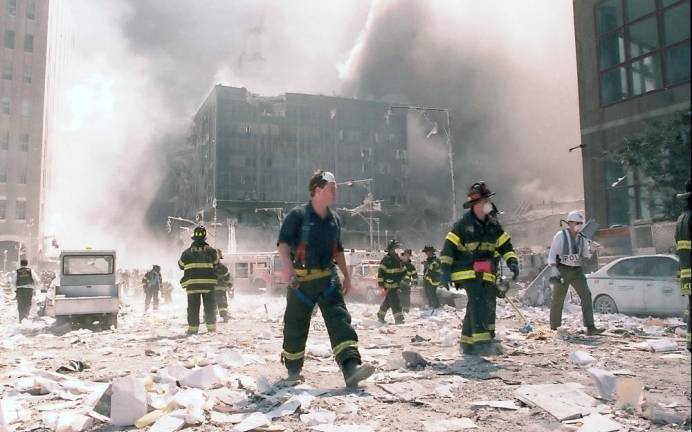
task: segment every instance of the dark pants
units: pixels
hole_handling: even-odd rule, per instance
[[[329,336],[333,353],[338,364],[342,365],[347,361],[353,360],[360,364],[361,360],[357,345],[358,337],[351,324],[351,317],[346,307],[337,275],[300,283],[299,289],[304,298],[297,295],[294,288],[287,288],[287,304],[284,317],[282,361],[289,371],[299,371],[303,368],[306,341],[308,337],[314,304],[318,305],[325,323]],[[330,284],[335,284],[329,295],[323,295]]]
[[[159,302],[159,289],[155,289],[145,288],[145,312],[148,310],[153,300],[153,310],[156,311],[158,310]]]
[[[33,294],[33,288],[16,288],[16,296],[18,308],[18,312],[19,322],[28,317],[31,309]]]
[[[220,316],[225,319],[228,317],[228,302],[226,288],[224,287],[217,287],[215,290],[215,300],[219,315]]]
[[[437,287],[433,285],[426,281],[424,287],[425,285],[425,292],[428,303],[431,308],[435,309],[440,307],[439,299],[437,293]]]
[[[403,315],[401,303],[399,295],[399,291],[398,287],[393,289],[387,289],[385,297],[377,313],[378,318],[383,319],[385,318],[387,311],[391,308],[394,318],[396,323],[400,323],[404,321],[404,315]]]
[[[488,319],[488,329],[492,340],[495,338],[496,317],[497,295],[497,285],[493,284],[492,283],[491,288],[492,295],[487,297],[487,305],[489,318]]]
[[[552,301],[550,313],[550,322],[551,328],[557,328],[561,326],[562,312],[565,298],[570,286],[574,288],[580,298],[583,318],[583,325],[586,327],[594,327],[594,322],[592,296],[590,291],[584,274],[581,267],[571,267],[562,265],[558,265],[559,272],[564,281],[562,284],[558,283],[553,285]]]
[[[687,328],[686,337],[687,349],[692,353],[692,295],[687,295],[688,299],[687,320]]]
[[[194,333],[198,332],[200,324],[199,315],[201,303],[204,307],[204,319],[208,331],[216,331],[216,321],[215,300],[213,287],[207,289],[193,288],[188,288],[187,301],[188,303],[187,310],[188,332]]]
[[[463,280],[460,286],[466,290],[468,301],[462,327],[461,346],[466,351],[480,344],[487,344],[491,342],[490,323],[491,316],[489,305],[491,302],[490,298],[495,296],[494,284],[484,281],[479,276],[475,279]]]
[[[410,308],[411,302],[410,303],[411,295],[411,289],[412,287],[410,282],[406,281],[402,283],[400,289],[400,301],[402,308],[404,312],[408,312]]]

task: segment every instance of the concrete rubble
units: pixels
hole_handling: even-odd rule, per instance
[[[376,373],[356,390],[344,390],[342,375],[332,356],[328,334],[319,315],[312,321],[302,384],[284,382],[285,372],[280,362],[283,302],[282,298],[238,295],[231,305],[231,322],[218,325],[218,333],[185,337],[185,298],[161,307],[157,314],[143,317],[141,301],[125,306],[117,329],[100,332],[77,330],[58,335],[51,333],[51,320],[26,320],[19,326],[12,320],[17,306],[7,302],[0,305],[0,431],[43,430],[75,432],[120,428],[164,432],[183,430],[228,431],[310,430],[327,432],[436,431],[577,430],[581,431],[650,430],[674,431],[690,422],[690,357],[678,332],[681,320],[597,315],[597,325],[607,327],[606,337],[588,337],[584,335],[579,307],[566,307],[563,328],[556,332],[549,329],[547,307],[519,306],[535,329],[528,335],[520,332],[522,325],[507,302],[498,302],[497,336],[505,352],[487,357],[464,356],[457,351],[463,311],[447,306],[434,312],[413,307],[404,326],[382,325],[373,319],[377,305],[348,304],[360,339],[359,347],[363,360],[376,366]]]

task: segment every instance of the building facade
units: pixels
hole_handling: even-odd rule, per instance
[[[0,104],[0,255],[0,265],[16,262],[20,255],[35,256],[38,245],[44,147],[43,130],[49,0],[3,0],[0,4],[0,35],[3,45],[0,51],[1,85]]]
[[[361,204],[369,192],[385,211],[395,211],[408,203],[406,192],[408,169],[406,113],[389,110],[385,103],[344,98],[292,93],[274,97],[262,97],[249,93],[246,89],[216,85],[195,114],[192,136],[194,179],[192,199],[185,200],[187,207],[180,212],[210,220],[215,217],[219,220],[234,219],[249,224],[263,212],[281,212],[307,200],[309,176],[318,168],[334,172],[339,182],[351,180],[372,180],[339,187],[337,208],[353,209]]]
[[[625,138],[637,133],[652,121],[661,120],[676,113],[690,111],[690,0],[573,0],[578,76],[585,204],[588,217],[593,218],[603,227],[634,224],[637,220],[654,219],[658,216],[656,202],[661,199],[645,184],[647,180],[643,175],[605,157],[606,152],[620,146]]]

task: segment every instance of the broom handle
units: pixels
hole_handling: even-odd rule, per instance
[[[526,319],[522,313],[512,301],[507,297],[505,297],[505,299],[512,307],[519,316],[524,323],[525,324],[527,324],[527,320]]]

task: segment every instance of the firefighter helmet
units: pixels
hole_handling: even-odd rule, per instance
[[[487,186],[484,181],[478,181],[471,186],[467,195],[467,202],[464,203],[463,207],[467,209],[471,208],[475,203],[484,198],[488,198],[495,195]]]
[[[205,240],[207,235],[207,234],[206,230],[204,226],[196,226],[193,232],[192,239],[195,240]]]
[[[400,243],[395,239],[391,239],[393,240],[390,240],[387,246],[387,252],[389,252],[397,248],[399,248],[401,247]]]
[[[422,250],[422,252],[433,252],[433,254],[436,250],[436,248],[434,246],[430,245],[426,245]]]

